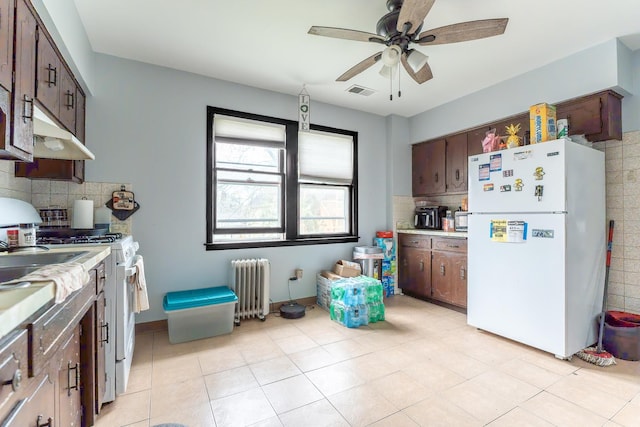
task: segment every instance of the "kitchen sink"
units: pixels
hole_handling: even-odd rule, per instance
[[[5,285],[4,283],[13,280],[18,279],[36,270],[42,266],[21,266],[19,267],[0,267],[0,290],[6,290],[10,289],[18,284]]]
[[[88,253],[88,251],[77,251],[73,252],[53,252],[22,254],[11,254],[0,256],[0,275],[5,267],[13,268],[22,267],[34,267],[52,264],[71,262],[79,258]]]

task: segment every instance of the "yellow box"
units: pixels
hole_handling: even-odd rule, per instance
[[[530,107],[530,143],[534,144],[556,139],[556,106],[545,103],[540,103]]]

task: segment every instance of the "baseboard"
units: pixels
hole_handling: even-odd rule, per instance
[[[150,322],[138,323],[135,326],[135,330],[136,334],[140,334],[158,332],[164,332],[168,330],[168,324],[166,319],[161,320],[153,321]],[[309,297],[296,299],[295,302],[302,305],[306,306],[315,305],[317,302],[317,297]],[[271,302],[270,313],[277,313],[282,305],[289,303],[289,301]]]

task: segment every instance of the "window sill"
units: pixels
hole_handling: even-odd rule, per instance
[[[358,236],[343,236],[339,237],[319,238],[314,238],[290,240],[266,241],[239,242],[217,243],[205,243],[206,251],[213,250],[240,249],[270,247],[301,246],[310,245],[332,244],[341,243],[356,243],[360,240]]]

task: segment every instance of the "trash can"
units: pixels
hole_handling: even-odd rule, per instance
[[[375,277],[376,270],[378,270],[377,277],[382,277],[382,261],[384,257],[382,248],[375,246],[355,246],[353,253],[353,259],[361,265],[362,273],[364,276]]]

